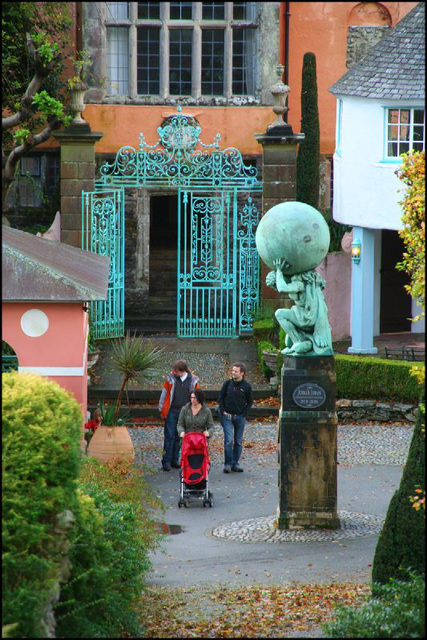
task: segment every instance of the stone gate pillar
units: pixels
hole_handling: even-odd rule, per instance
[[[294,134],[291,126],[282,119],[282,114],[287,113],[286,101],[289,88],[281,80],[284,67],[278,64],[277,68],[278,82],[269,89],[276,103],[273,110],[277,117],[276,121],[267,127],[267,132],[254,135],[257,141],[263,147],[262,163],[262,178],[263,182],[262,205],[262,215],[272,207],[282,202],[296,201],[296,171],[297,143],[302,141],[305,137],[304,133]],[[283,299],[283,294],[279,294],[266,286],[265,279],[268,269],[263,262],[261,268],[261,297],[262,301]],[[289,299],[285,296],[285,302]]]
[[[82,210],[81,195],[82,191],[93,191],[95,176],[95,144],[102,136],[102,132],[92,132],[89,123],[83,121],[79,123],[73,123],[63,131],[53,133],[54,137],[60,141],[61,147],[60,153],[61,199],[61,241],[76,247],[82,248]]]

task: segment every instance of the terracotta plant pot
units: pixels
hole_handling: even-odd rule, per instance
[[[133,460],[135,454],[134,449],[130,435],[126,426],[99,426],[96,430],[87,448],[87,455],[98,459],[102,461],[106,461],[117,456]]]

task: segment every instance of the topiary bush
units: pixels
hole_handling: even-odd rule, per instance
[[[301,98],[301,132],[305,134],[305,139],[300,143],[297,158],[297,175],[296,200],[310,205],[317,209],[319,200],[320,168],[320,137],[316,61],[315,53],[307,52],[303,58]]]
[[[341,398],[364,398],[385,399],[418,404],[421,389],[418,381],[410,373],[413,363],[405,361],[395,361],[386,359],[349,355],[338,355],[334,356],[335,362],[337,385],[337,396]]]
[[[9,637],[47,637],[46,616],[53,590],[60,574],[60,554],[58,550],[57,516],[67,510],[73,511],[76,506],[76,489],[81,457],[80,441],[82,436],[82,412],[75,399],[55,382],[31,373],[10,372],[2,375],[2,415],[3,523],[3,545],[2,554],[3,576],[3,625],[16,624]]]
[[[391,499],[384,524],[380,533],[376,548],[373,562],[372,575],[373,582],[385,584],[392,578],[407,579],[409,570],[420,572],[425,572],[425,515],[423,510],[416,510],[411,501],[416,486],[425,491],[425,429],[424,394],[418,412],[407,460],[403,472],[399,487]],[[375,583],[372,591],[375,592]]]
[[[380,585],[377,590],[377,595],[358,608],[340,605],[336,606],[336,618],[326,625],[322,625],[322,630],[331,638],[425,638],[425,580],[423,576],[412,574],[411,579],[407,582],[392,580],[386,585]]]

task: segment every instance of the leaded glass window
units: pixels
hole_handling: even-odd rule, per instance
[[[138,2],[138,19],[160,19],[160,2]]]
[[[241,96],[255,96],[255,88],[257,32],[257,2],[111,2],[101,3],[106,31],[108,91],[109,95],[141,96],[169,98],[168,96],[190,96],[195,99],[204,96],[216,96],[231,99],[233,94]]]
[[[115,27],[107,29],[107,41],[108,61],[109,85],[110,93],[115,94],[128,94],[128,71],[129,49],[129,31],[127,27]]]
[[[170,20],[192,20],[192,8],[193,2],[170,2]]]
[[[254,80],[253,67],[250,63],[254,56],[255,52],[255,46],[254,31],[238,28],[233,30],[233,94],[238,95],[242,95],[253,94],[254,90]]]
[[[170,95],[191,95],[191,68],[192,46],[192,30],[188,29],[175,29],[170,31],[170,56],[169,60],[170,68]]]
[[[224,30],[204,29],[202,32],[202,95],[222,95],[224,87]]]
[[[225,2],[202,2],[202,18],[208,20],[223,20],[225,17]]]
[[[155,27],[138,27],[137,32],[137,90],[138,94],[147,95],[155,95],[159,93],[160,48],[160,30]]]

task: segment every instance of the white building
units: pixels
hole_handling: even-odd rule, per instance
[[[401,164],[400,154],[412,150],[423,150],[425,137],[425,4],[421,2],[389,32],[356,64],[329,89],[337,99],[336,149],[334,155],[334,192],[333,217],[338,222],[353,226],[353,243],[360,242],[360,260],[352,265],[351,319],[352,353],[375,353],[373,337],[382,333],[402,331],[424,332],[424,320],[414,323],[407,319],[417,314],[418,307],[404,289],[405,274],[394,267],[401,258],[403,245],[396,231],[402,228],[402,206],[398,204],[403,198],[404,183],[394,174]]]

